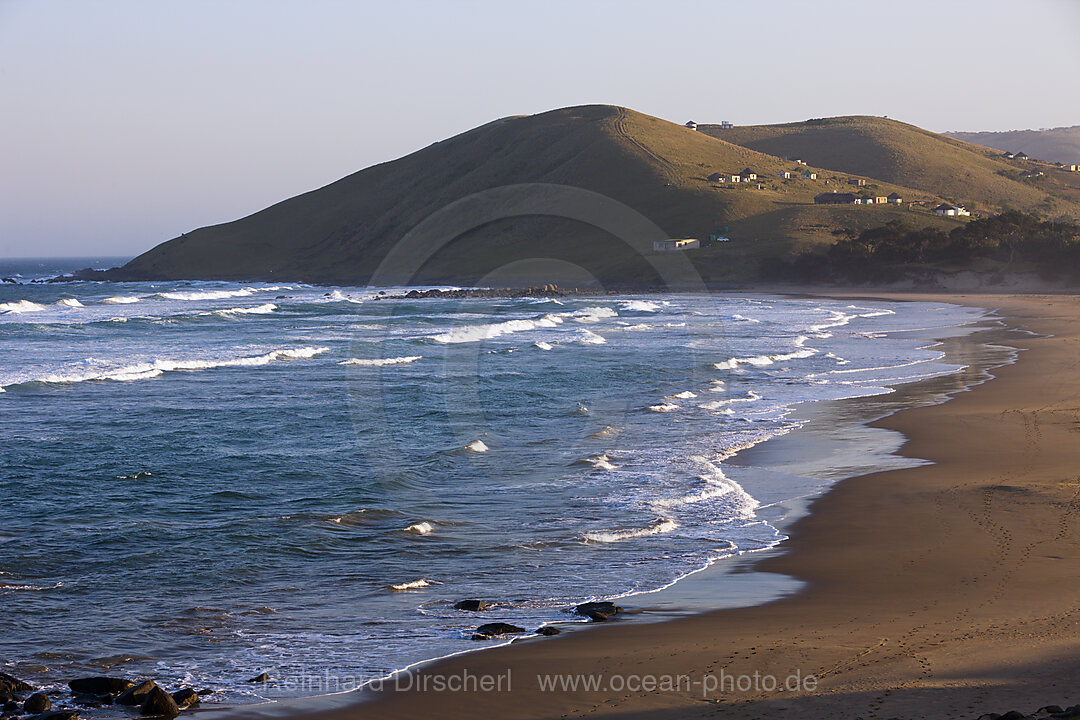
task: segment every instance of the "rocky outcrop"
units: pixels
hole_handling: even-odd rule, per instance
[[[601,622],[606,621],[617,614],[622,612],[622,608],[606,601],[599,602],[589,602],[580,604],[575,607],[574,612],[579,615],[586,617],[595,622]]]
[[[180,713],[180,709],[171,695],[155,685],[150,691],[140,709],[140,713],[145,716],[161,716],[170,718],[176,716]]]
[[[49,698],[45,693],[39,692],[30,696],[23,705],[24,712],[28,714],[40,714],[50,710],[52,706]]]
[[[132,706],[137,705],[142,705],[146,700],[151,691],[158,686],[153,680],[146,680],[138,685],[130,688],[119,695],[116,699],[117,704]]]
[[[104,677],[90,677],[72,680],[68,684],[72,692],[84,695],[117,695],[133,687],[136,683],[122,678]]]
[[[482,625],[477,628],[472,636],[472,640],[486,640],[505,635],[509,635],[522,634],[527,632],[525,629],[508,623],[497,622]]]
[[[485,600],[470,599],[468,600],[463,600],[455,603],[454,608],[463,611],[476,612],[483,611],[492,607],[493,604]]]
[[[0,703],[14,699],[17,695],[31,691],[34,689],[31,685],[5,673],[0,672]]]
[[[199,704],[200,699],[198,694],[193,688],[184,688],[171,694],[173,699],[181,710]]]

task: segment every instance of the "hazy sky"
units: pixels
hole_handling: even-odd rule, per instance
[[[0,0],[0,256],[134,255],[194,227],[231,220],[374,163],[389,160],[497,117],[587,103],[615,103],[675,121],[765,123],[841,114],[883,114],[934,130],[1003,130],[1080,124],[1080,0],[908,0],[884,3],[870,0],[610,1],[377,2],[317,0]]]

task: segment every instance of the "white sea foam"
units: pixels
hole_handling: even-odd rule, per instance
[[[737,403],[752,402],[761,399],[761,395],[754,391],[749,391],[746,396],[738,398],[706,402],[700,405],[701,409],[712,410],[719,410],[733,404]]]
[[[606,454],[597,454],[578,461],[579,464],[584,464],[591,465],[594,469],[607,470],[616,470],[617,466],[610,461],[613,459]],[[614,431],[610,428],[606,428],[600,432],[593,435],[596,437],[607,437],[609,433],[604,432],[609,430]]]
[[[219,309],[212,312],[220,315],[247,314],[272,314],[278,307],[272,303],[267,303],[262,305],[251,307],[241,307],[226,309]]]
[[[36,312],[45,310],[45,306],[26,300],[20,300],[16,302],[0,303],[0,314],[19,314],[31,312]]]
[[[339,365],[354,366],[385,366],[407,364],[412,363],[423,358],[420,356],[403,356],[399,357],[380,359],[366,359],[352,358],[338,363]]]
[[[130,296],[112,296],[104,299],[102,302],[108,304],[131,304],[140,302],[141,298]]]
[[[736,320],[744,322],[755,323],[760,323],[760,320],[748,317],[738,314],[733,314],[731,317]]]
[[[467,445],[465,448],[473,452],[486,452],[490,449],[483,441],[478,439]]]
[[[607,340],[602,336],[596,333],[586,329],[579,330],[574,339],[579,343],[591,345],[599,345],[606,344]]]
[[[785,362],[791,360],[807,358],[817,354],[818,350],[804,346],[808,340],[808,336],[800,335],[795,339],[794,344],[798,349],[792,352],[768,355],[764,354],[750,357],[734,357],[722,362],[714,363],[714,368],[720,370],[735,370],[741,365],[760,367],[771,365],[777,362]]]
[[[604,307],[591,307],[580,310],[558,313],[548,313],[537,317],[509,320],[501,322],[462,326],[446,332],[428,336],[431,340],[443,344],[453,344],[482,341],[509,334],[545,328],[555,328],[570,320],[581,323],[596,323],[603,319],[619,316],[614,310]],[[595,344],[600,344],[606,341],[592,333],[579,336],[578,341]]]
[[[175,290],[170,293],[159,293],[158,297],[168,300],[225,300],[229,298],[245,298],[250,295],[255,295],[255,290],[249,286],[238,290],[193,290],[191,291]]]
[[[677,404],[669,403],[662,403],[656,405],[648,406],[647,409],[651,411],[663,413],[676,411],[680,408]]]
[[[85,307],[78,299],[72,298],[65,298],[58,301],[57,304],[68,307],[78,308]]]
[[[403,529],[404,532],[421,535],[429,534],[434,531],[434,524],[424,521],[419,523],[413,524]]]
[[[706,390],[709,392],[713,392],[713,393],[726,391],[726,382],[722,380],[715,379],[710,381],[710,387]]]
[[[671,395],[670,397],[678,399],[692,399],[697,397],[697,395],[691,391],[684,391]]]
[[[158,360],[115,368],[68,374],[60,373],[52,373],[6,384],[9,386],[29,382],[38,382],[54,384],[67,384],[88,381],[119,381],[124,382],[156,378],[166,372],[183,371],[194,371],[228,367],[253,367],[262,366],[277,361],[293,359],[307,359],[328,351],[328,347],[303,347],[274,350],[262,355],[236,358],[205,360]]]
[[[644,331],[651,330],[652,326],[646,324],[638,324],[634,325],[627,325],[624,329],[628,331]]]
[[[344,294],[339,290],[334,290],[330,295],[330,301],[342,301],[357,304],[362,304],[363,301],[358,299],[353,298]]]
[[[656,500],[651,504],[660,512],[665,512],[671,509],[715,500],[724,498],[724,515],[730,519],[752,519],[760,505],[759,501],[752,496],[737,482],[729,478],[722,470],[718,463],[701,456],[696,456],[692,458],[704,471],[698,476],[699,486],[691,492],[679,496]]]
[[[564,322],[562,315],[546,314],[532,319],[517,319],[496,323],[462,326],[441,334],[430,336],[433,341],[444,344],[454,344],[480,341],[517,332],[556,327]]]
[[[574,320],[581,323],[595,323],[601,320],[619,316],[616,311],[607,307],[589,307],[581,310],[560,314],[563,316]]]
[[[404,591],[423,588],[431,585],[430,581],[426,579],[419,579],[417,580],[391,585],[389,589],[396,591]]]
[[[636,299],[620,303],[620,309],[630,312],[647,312],[651,313],[659,311],[661,307],[658,303]]]
[[[642,537],[666,533],[678,528],[678,523],[671,519],[660,519],[647,527],[603,532],[586,533],[584,537],[586,542],[594,542],[605,543],[616,542],[638,537]]]
[[[543,341],[538,341],[534,343],[534,346],[541,350],[548,351],[553,349],[553,347],[550,343]]]

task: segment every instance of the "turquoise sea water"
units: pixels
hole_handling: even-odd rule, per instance
[[[2,262],[0,275],[19,281],[0,285],[0,594],[0,658],[6,671],[45,685],[104,671],[218,688],[217,700],[241,702],[314,693],[300,678],[332,676],[359,681],[423,659],[481,646],[468,638],[477,623],[499,620],[528,627],[570,619],[564,608],[582,600],[621,597],[662,587],[717,558],[770,547],[783,539],[762,508],[792,495],[782,476],[724,465],[733,453],[793,428],[791,408],[802,401],[877,394],[900,382],[954,371],[935,349],[906,332],[975,323],[981,311],[931,303],[850,302],[751,295],[612,295],[544,300],[374,300],[379,289],[205,282],[30,284],[31,279],[106,261]],[[454,600],[486,597],[499,605],[476,615],[453,610]],[[264,670],[283,682],[259,687],[242,681]]]

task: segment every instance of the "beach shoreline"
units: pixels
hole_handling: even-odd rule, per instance
[[[1005,580],[998,577],[1006,563],[1050,564],[1076,550],[1077,540],[1066,519],[1077,510],[1075,481],[1061,465],[1072,457],[1067,441],[1042,446],[1042,435],[1033,435],[1031,414],[1069,412],[1054,405],[1069,391],[1045,387],[1046,367],[1067,365],[1080,325],[1059,310],[1078,308],[1075,296],[973,296],[873,294],[881,300],[930,300],[997,309],[1011,328],[1055,337],[1012,334],[1009,344],[1022,350],[1019,362],[995,369],[995,379],[945,403],[898,412],[871,424],[904,434],[903,455],[931,459],[935,464],[868,474],[840,482],[811,504],[814,511],[798,520],[783,552],[751,560],[752,570],[790,575],[807,583],[801,592],[763,605],[702,613],[658,623],[619,623],[553,640],[537,639],[426,664],[408,674],[411,686],[401,692],[361,693],[210,711],[223,716],[419,717],[438,705],[448,717],[487,712],[499,717],[609,716],[692,717],[717,714],[739,717],[795,710],[835,717],[862,717],[871,711],[907,717],[974,717],[985,711],[1068,702],[1067,674],[1077,667],[1079,641],[1068,591],[1057,592],[1059,584],[1080,583],[1075,571],[1050,575],[1035,603],[1014,600],[1012,586],[1022,574],[1024,590],[1039,581],[1009,564]],[[785,668],[816,677],[816,687],[777,695],[755,687],[711,694],[674,686],[662,691],[625,687],[626,674],[656,678],[781,675]],[[416,690],[418,676],[452,678],[463,673],[481,677],[513,673],[513,692]],[[550,691],[536,686],[539,675],[622,677],[623,687]],[[994,499],[1005,513],[1036,515],[1015,527],[999,526]],[[1017,635],[1016,624],[1036,631],[1022,642],[996,643],[1003,634]],[[1064,547],[1035,563],[1031,545]],[[988,502],[992,520],[979,519],[978,501]],[[1080,378],[1065,375],[1060,382],[1080,384]],[[1009,463],[1017,449],[1025,464]],[[976,440],[996,440],[981,451]],[[1031,507],[1034,496],[1050,507]],[[852,543],[856,530],[867,542]],[[1047,662],[1062,654],[1067,662]]]

